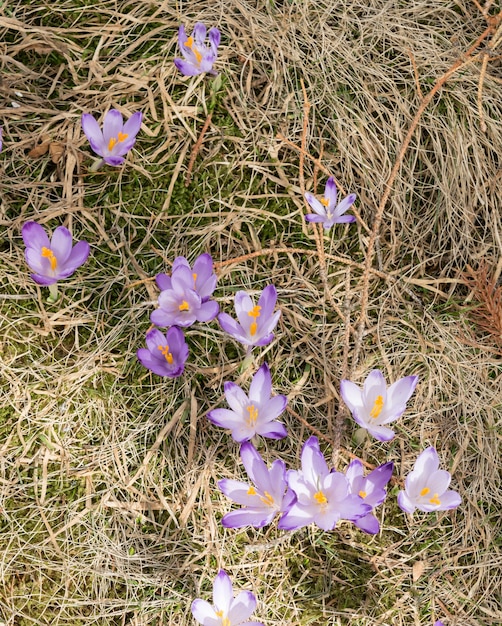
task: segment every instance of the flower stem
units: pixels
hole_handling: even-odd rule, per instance
[[[104,160],[102,159],[97,159],[90,168],[90,170],[88,171],[95,172],[104,164]]]
[[[51,304],[55,303],[58,299],[59,295],[58,294],[58,287],[57,283],[52,283],[54,284],[49,285],[49,297],[47,298],[47,302]]]

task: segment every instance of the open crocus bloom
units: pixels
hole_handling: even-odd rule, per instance
[[[26,246],[25,257],[28,265],[35,273],[30,276],[36,283],[47,286],[55,284],[60,280],[70,277],[78,267],[82,265],[88,258],[90,250],[89,244],[85,241],[79,241],[73,247],[71,234],[65,227],[61,226],[56,228],[50,241],[42,226],[35,222],[31,221],[24,224],[22,231],[23,240]]]
[[[280,460],[275,460],[269,470],[257,450],[250,443],[243,443],[240,452],[243,463],[252,484],[225,478],[217,483],[222,493],[244,508],[226,514],[222,519],[222,525],[227,528],[238,528],[248,526],[260,528],[271,523],[274,517],[288,508],[291,499],[286,497],[286,470],[284,462]]]
[[[232,583],[229,577],[224,570],[220,570],[213,584],[213,606],[201,599],[195,599],[192,603],[191,609],[193,616],[198,622],[204,626],[239,626],[244,623],[247,626],[263,626],[263,623],[254,621],[246,621],[251,615],[256,607],[256,599],[253,593],[246,591],[242,591],[234,599]]]
[[[326,185],[324,195],[319,201],[311,192],[305,192],[305,198],[314,212],[313,214],[306,214],[305,219],[310,222],[322,223],[325,229],[329,229],[336,223],[349,223],[354,222],[356,218],[352,215],[344,215],[354,202],[356,198],[356,194],[350,194],[337,205],[337,191],[336,184],[333,177],[329,177]]]
[[[121,166],[125,161],[124,156],[134,145],[136,141],[136,137],[140,129],[142,118],[142,112],[135,112],[124,125],[121,113],[115,109],[111,109],[105,115],[103,122],[103,132],[101,130],[98,123],[92,115],[84,113],[81,120],[83,130],[91,146],[92,150],[102,158],[104,162],[112,166]]]
[[[217,426],[230,429],[234,440],[240,442],[249,440],[257,434],[274,439],[280,439],[288,435],[285,426],[276,420],[284,410],[287,404],[287,397],[283,395],[271,396],[271,374],[268,366],[265,362],[255,374],[251,383],[248,397],[238,385],[232,382],[226,382],[224,386],[226,400],[232,409],[214,409],[207,414],[208,419]]]
[[[165,335],[157,329],[153,329],[148,332],[146,336],[146,340],[147,348],[142,348],[137,351],[137,357],[143,366],[158,375],[173,378],[180,376],[184,370],[185,363],[188,357],[189,350],[184,338],[183,332],[178,328],[174,326],[169,329]]]
[[[411,396],[418,381],[418,376],[408,376],[395,382],[387,389],[385,378],[380,370],[372,370],[365,380],[362,391],[356,384],[348,380],[342,380],[340,384],[340,390],[342,398],[352,413],[355,421],[363,428],[367,429],[370,434],[380,441],[390,441],[396,433],[383,425],[393,422],[399,418],[405,410],[407,401]]]
[[[417,509],[425,512],[446,510],[453,509],[459,506],[461,502],[461,496],[455,491],[447,489],[451,480],[451,474],[445,470],[439,470],[439,458],[434,447],[429,447],[420,454],[415,463],[413,471],[408,475],[405,481],[405,490],[400,491],[398,495],[398,504],[403,511],[412,513]]]
[[[271,342],[274,337],[273,331],[280,317],[280,311],[274,312],[277,299],[277,291],[273,284],[264,288],[256,306],[250,296],[244,291],[236,292],[234,303],[238,321],[237,323],[230,315],[222,313],[218,316],[218,320],[223,330],[228,333],[238,341],[247,346],[264,346]]]
[[[385,487],[386,487],[392,475],[393,469],[393,463],[389,462],[377,467],[364,478],[363,464],[358,460],[353,460],[349,465],[345,474],[348,480],[349,484],[350,493],[359,495],[366,504],[370,505],[373,509],[383,503],[387,494]],[[355,525],[362,530],[370,534],[375,534],[379,532],[380,526],[378,521],[371,511],[365,516],[354,520]]]
[[[216,28],[211,28],[208,35],[210,47],[208,48],[205,43],[206,35],[206,27],[203,23],[199,22],[195,24],[191,37],[186,35],[185,26],[181,25],[178,32],[178,44],[184,59],[179,58],[175,58],[174,62],[177,68],[186,76],[193,76],[205,73],[216,75],[217,73],[212,69],[217,57],[217,51],[220,41],[220,31]]]
[[[344,474],[328,469],[326,462],[320,448],[316,437],[310,437],[303,446],[301,457],[302,471],[289,470],[287,474],[288,485],[297,498],[279,521],[278,529],[291,530],[301,528],[313,522],[323,530],[332,530],[340,518],[352,521],[365,516],[371,512],[372,507],[364,502],[359,495],[350,493],[349,482]]]

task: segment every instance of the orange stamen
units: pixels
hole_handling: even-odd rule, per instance
[[[162,346],[158,346],[158,348],[161,352],[165,358],[167,362],[171,365],[173,362],[173,357],[172,353],[170,353],[168,344],[164,347]]]
[[[433,497],[428,501],[432,504],[438,505],[438,507],[441,503],[440,499],[439,501],[438,493],[435,493]]]
[[[269,494],[266,490],[264,493],[264,497],[260,497],[261,502],[268,506],[273,506],[274,504],[274,500],[270,493]]]
[[[367,492],[366,492],[362,490],[359,491],[359,496],[364,499],[367,495]]]
[[[250,405],[246,407],[246,409],[249,413],[248,425],[253,427],[256,423],[258,416],[258,410],[256,409],[254,405]]]
[[[425,487],[421,490],[420,495],[421,497],[426,496],[430,491],[431,490],[427,487]]]
[[[253,495],[251,496],[257,495],[255,488],[252,486],[250,486],[247,492],[247,495]]]
[[[42,257],[47,258],[50,260],[51,270],[56,270],[57,266],[57,259],[54,254],[52,250],[44,246],[43,248],[42,246]]]
[[[118,134],[118,142],[122,142],[126,140],[128,138],[128,134],[120,132]]]
[[[189,311],[190,309],[188,304],[184,299],[181,304],[179,306],[179,311]]]
[[[383,409],[384,405],[383,397],[380,395],[378,395],[375,401],[371,413],[370,411],[370,416],[374,419],[378,418],[378,417]]]
[[[329,200],[327,198],[323,197],[320,201],[323,206],[327,207],[329,204]]]
[[[314,498],[319,504],[324,505],[328,502],[328,501],[325,495],[322,491],[318,491],[318,492],[314,494]]]
[[[184,44],[184,45],[192,51],[196,58],[197,63],[200,64],[202,60],[202,56],[194,44],[194,41],[192,36],[190,36]]]
[[[115,137],[111,137],[108,144],[108,150],[111,151],[112,151],[117,142],[117,140]]]

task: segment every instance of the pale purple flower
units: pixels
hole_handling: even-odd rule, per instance
[[[34,273],[30,277],[38,284],[47,286],[54,285],[57,281],[70,277],[78,267],[82,265],[88,258],[90,250],[89,244],[85,241],[78,241],[73,247],[71,234],[65,227],[60,226],[55,229],[50,241],[43,227],[35,222],[29,221],[22,227],[22,236],[26,247],[25,256],[27,264]]]
[[[435,622],[434,626],[444,626],[444,624],[439,620]]]
[[[461,497],[456,491],[447,490],[451,480],[451,474],[445,470],[439,470],[439,458],[434,447],[429,447],[420,454],[415,463],[414,468],[406,478],[405,483],[405,490],[400,491],[398,495],[398,504],[403,511],[412,513],[417,509],[426,512],[448,510],[458,507],[461,503]]]
[[[371,505],[365,503],[359,495],[350,493],[349,482],[344,474],[329,470],[316,437],[310,437],[303,446],[301,456],[301,471],[291,470],[287,473],[287,484],[296,496],[296,500],[280,520],[278,524],[278,529],[289,530],[297,529],[308,525],[313,522],[323,530],[332,530],[339,519],[345,519],[353,521],[370,513],[372,509]]]
[[[232,382],[225,382],[224,387],[226,399],[231,409],[214,409],[207,414],[208,419],[215,425],[231,430],[232,438],[238,442],[248,441],[257,434],[274,439],[280,439],[288,435],[285,426],[280,422],[276,421],[287,405],[287,397],[283,395],[271,396],[271,374],[268,366],[265,362],[253,377],[249,391],[249,396],[236,384]]]
[[[413,392],[418,381],[418,376],[408,376],[400,379],[387,388],[384,376],[380,370],[372,370],[365,380],[362,391],[356,384],[348,380],[342,380],[340,384],[340,390],[342,398],[350,410],[357,424],[368,431],[372,436],[381,441],[390,441],[396,433],[383,425],[393,422],[399,418],[406,409],[406,404]]]
[[[142,112],[135,112],[124,125],[122,114],[117,109],[111,109],[105,114],[103,122],[103,131],[101,131],[98,123],[91,114],[84,113],[81,118],[82,128],[91,146],[92,150],[102,158],[104,162],[112,166],[121,166],[125,161],[124,156],[134,145],[136,141],[136,137],[140,129],[142,118]]]
[[[232,583],[229,577],[224,570],[220,570],[213,584],[213,606],[203,599],[195,599],[192,603],[191,609],[193,616],[198,622],[204,626],[239,626],[244,623],[247,626],[264,626],[263,623],[254,621],[247,621],[256,608],[256,599],[253,593],[249,591],[242,591],[234,599]]]
[[[228,497],[243,508],[228,513],[222,519],[222,525],[227,528],[238,528],[248,526],[260,528],[271,523],[276,515],[285,511],[291,504],[291,494],[287,499],[285,492],[287,488],[285,463],[281,460],[275,460],[269,470],[258,452],[251,443],[246,442],[242,444],[240,451],[242,461],[252,484],[230,479],[223,479],[218,482],[219,489]]]
[[[176,325],[182,327],[188,327],[196,321],[205,322],[213,320],[219,312],[219,303],[209,299],[215,287],[216,277],[212,270],[212,260],[209,254],[203,254],[197,258],[192,269],[185,257],[178,257],[174,262],[171,276],[164,274],[157,275],[156,279],[161,292],[158,299],[159,309],[155,310],[150,317],[153,324],[165,327]]]
[[[356,198],[356,194],[350,194],[339,203],[337,205],[337,190],[335,181],[333,177],[329,177],[326,184],[324,195],[319,201],[311,192],[305,192],[305,198],[314,212],[313,214],[306,214],[305,219],[310,222],[322,223],[325,229],[330,229],[335,223],[349,223],[354,222],[356,218],[352,215],[344,215],[354,202]]]
[[[199,22],[195,24],[192,36],[187,36],[184,25],[180,25],[178,33],[178,44],[184,59],[179,58],[175,58],[174,62],[179,71],[186,76],[193,76],[205,73],[216,75],[218,74],[212,69],[217,57],[217,51],[220,41],[220,31],[216,28],[211,28],[208,36],[210,45],[208,48],[205,42],[206,36],[206,27],[203,23]]]
[[[377,467],[364,478],[363,464],[357,459],[350,462],[345,474],[349,483],[349,487],[350,493],[359,495],[366,504],[370,505],[373,509],[383,503],[387,494],[385,487],[386,487],[392,475],[393,469],[393,463],[389,462]],[[371,511],[366,516],[358,518],[354,522],[357,527],[370,534],[375,534],[379,532],[380,528],[379,522]]]
[[[192,274],[193,282],[191,286],[200,297],[202,302],[208,301],[212,295],[216,287],[217,277],[213,270],[213,262],[212,257],[206,253],[201,255],[194,261],[193,270],[185,257],[177,257],[174,261],[172,267],[172,274],[180,267],[188,268]],[[165,273],[161,273],[156,276],[156,281],[157,285],[161,291],[172,289],[171,277]]]
[[[0,153],[3,147],[3,129],[4,128],[0,127]]]
[[[274,312],[277,298],[277,292],[274,285],[268,285],[263,290],[256,305],[251,297],[244,291],[238,291],[235,296],[234,301],[238,322],[226,313],[222,313],[218,316],[218,320],[223,330],[229,334],[241,343],[250,347],[268,345],[274,338],[273,330],[277,324],[281,311]]]
[[[169,328],[165,336],[162,332],[155,328],[149,331],[146,336],[146,340],[147,348],[142,348],[137,351],[137,357],[143,366],[158,375],[173,378],[180,376],[183,373],[189,350],[182,331],[178,328],[174,326]]]

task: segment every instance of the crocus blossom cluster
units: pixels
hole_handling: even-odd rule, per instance
[[[180,51],[184,58],[175,58],[174,62],[179,71],[186,76],[193,76],[205,73],[216,75],[217,73],[212,69],[217,57],[217,51],[220,41],[220,31],[216,28],[211,28],[208,35],[209,43],[209,47],[205,44],[206,36],[206,26],[202,23],[198,21],[195,25],[191,36],[187,36],[184,25],[179,26],[178,37],[178,43]]]
[[[238,442],[248,441],[257,434],[274,439],[281,439],[287,435],[286,429],[282,423],[276,420],[284,410],[287,404],[287,398],[283,395],[271,396],[271,390],[272,384],[270,371],[268,366],[265,362],[255,374],[250,385],[249,396],[236,384],[232,382],[225,382],[224,387],[226,399],[231,409],[214,409],[207,414],[208,419],[217,426],[230,429],[233,439]]]
[[[305,215],[305,218],[308,222],[321,223],[327,231],[336,223],[349,223],[354,222],[356,218],[352,215],[345,215],[345,213],[352,205],[356,198],[356,194],[349,195],[337,204],[337,198],[338,194],[336,184],[333,177],[329,177],[326,184],[323,197],[319,200],[310,192],[305,192],[305,198],[312,209],[314,213]]]
[[[238,626],[242,624],[249,626],[264,626],[262,622],[252,621],[247,621],[256,608],[256,598],[252,592],[248,591],[241,591],[234,599],[233,586],[231,580],[227,573],[222,568],[215,579],[213,585],[213,605],[202,599],[195,599],[192,603],[191,609],[193,616],[198,622],[204,626]]]
[[[425,512],[438,511],[453,509],[459,506],[461,502],[461,496],[455,491],[448,489],[451,479],[450,473],[445,470],[439,470],[439,457],[434,447],[429,447],[420,454],[415,463],[413,471],[408,475],[405,481],[405,489],[398,493],[398,504],[403,511],[412,513],[417,509]]]
[[[158,300],[159,308],[153,312],[150,317],[153,324],[163,327],[173,326],[188,327],[197,321],[206,322],[213,320],[219,312],[219,304],[210,298],[216,286],[217,278],[213,271],[213,262],[210,254],[202,254],[195,260],[193,270],[187,260],[183,257],[176,258],[173,264],[171,277],[163,273],[157,275],[156,280],[158,286],[161,290]]]
[[[136,141],[136,137],[141,127],[142,113],[138,112],[134,113],[125,124],[121,112],[115,109],[111,109],[105,114],[103,122],[103,130],[101,130],[98,123],[91,114],[83,113],[81,120],[82,128],[94,152],[103,158],[94,168],[95,170],[103,163],[113,166],[119,166],[123,164],[125,160],[124,156],[134,145]]]
[[[238,341],[250,349],[254,346],[263,346],[269,344],[274,338],[273,331],[279,319],[281,311],[274,312],[277,299],[277,292],[274,285],[268,285],[263,290],[256,305],[251,297],[244,291],[238,291],[233,299],[238,322],[226,313],[219,313],[218,320],[223,330],[228,333]]]
[[[169,328],[165,336],[157,329],[150,330],[146,336],[147,347],[137,351],[137,358],[146,368],[158,375],[173,378],[178,377],[183,373],[189,350],[181,328],[185,328],[197,321],[204,322],[215,318],[219,310],[219,304],[210,298],[216,286],[217,277],[213,271],[213,262],[210,254],[202,254],[196,259],[192,268],[185,257],[177,257],[173,263],[171,276],[161,273],[156,276],[156,283],[161,291],[158,298],[159,308],[151,313],[151,321],[158,326]]]
[[[388,389],[383,375],[380,370],[375,369],[370,372],[365,381],[362,390],[355,384],[348,380],[342,380],[340,384],[340,393],[358,425],[367,430],[372,436],[381,441],[390,441],[396,433],[385,426],[399,418],[406,409],[406,404],[413,392],[418,381],[418,376],[408,376],[393,383]]]

